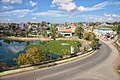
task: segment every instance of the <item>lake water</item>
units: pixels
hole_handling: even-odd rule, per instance
[[[4,62],[10,65],[16,65],[16,63],[13,59],[18,57],[20,55],[18,54],[25,53],[26,49],[27,50],[26,46],[30,44],[39,44],[40,42],[41,41],[36,41],[22,42],[12,41],[6,40],[2,40],[1,38],[0,43],[0,62]]]

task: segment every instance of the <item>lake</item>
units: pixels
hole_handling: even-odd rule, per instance
[[[19,55],[20,54],[25,53],[26,49],[27,50],[26,46],[30,44],[38,44],[42,42],[38,41],[21,41],[23,42],[19,41],[15,41],[5,40],[1,39],[0,42],[0,62],[4,62],[8,64],[9,65],[16,65],[16,63],[13,59],[18,57]]]

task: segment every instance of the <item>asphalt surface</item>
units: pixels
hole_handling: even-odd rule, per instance
[[[32,71],[21,73],[16,74],[12,75],[5,76],[0,78],[0,80],[120,80],[120,78],[116,72],[115,74],[115,72],[112,66],[113,66],[113,62],[114,62],[118,55],[117,56],[117,51],[108,41],[107,45],[103,43],[102,44],[100,47],[100,49],[98,50],[93,54],[83,58],[73,61],[67,63],[54,66],[48,68],[40,69]]]

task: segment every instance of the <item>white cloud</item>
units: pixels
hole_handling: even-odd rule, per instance
[[[8,19],[8,21],[11,21],[11,19]]]
[[[32,20],[36,20],[36,17],[33,17]]]
[[[112,15],[110,14],[106,14],[105,12],[104,16],[109,17]]]
[[[120,15],[116,14],[109,14],[105,13],[105,14],[102,15],[104,16],[92,15],[82,15],[79,17],[85,19],[85,21],[90,22],[108,22],[106,21],[111,22],[116,21],[120,21]]]
[[[95,15],[81,15],[81,18],[85,19],[85,21],[90,22],[100,22],[104,20],[104,17]]]
[[[50,11],[40,12],[34,13],[31,15],[40,16],[46,16],[57,17],[68,16],[64,14],[60,14],[64,11],[54,10],[48,10]]]
[[[120,15],[114,14],[112,14],[112,17],[120,18]]]
[[[1,0],[2,2],[9,3],[22,3],[22,0]]]
[[[91,7],[87,7],[81,6],[76,9],[79,9],[77,10],[81,12],[88,11],[92,11],[97,10],[104,9],[104,7],[110,5],[107,1],[105,2],[103,2],[95,5]]]
[[[97,4],[92,6],[93,7],[78,6],[80,7],[76,6],[75,2],[72,1],[74,0],[53,0],[52,3],[51,7],[58,7],[58,9],[64,10],[69,12],[75,10],[77,10],[81,12],[88,11],[93,11],[103,9],[105,9],[106,6],[113,5],[117,4],[118,6],[120,3],[120,2],[111,2],[107,1],[100,3]]]
[[[33,6],[37,5],[37,2],[29,1],[30,5]]]
[[[69,12],[76,9],[77,6],[76,5],[73,1],[74,0],[53,0],[52,3],[53,5],[50,7],[58,7],[58,9],[64,10]]]
[[[52,3],[55,4],[59,4],[57,5],[62,4],[67,4],[72,2],[74,0],[53,0]]]
[[[104,14],[105,17],[109,17],[116,18],[120,18],[120,15],[116,14]]]
[[[13,9],[14,7],[10,5],[5,5],[7,6],[1,6],[2,9]]]
[[[0,16],[4,17],[3,16],[5,17],[8,16],[12,16],[23,17],[30,13],[30,12],[34,12],[36,9],[36,8],[32,10],[28,9],[21,9],[9,11],[3,12],[0,13]]]
[[[85,6],[81,6],[77,8],[77,9],[81,12],[87,11],[87,8],[83,7]]]
[[[106,21],[110,21],[114,20],[110,17],[106,19],[108,20]]]
[[[59,6],[58,8],[62,10],[65,10],[69,12],[76,9],[76,7],[75,3],[68,3],[70,4],[65,5],[67,4],[61,4],[60,8]]]

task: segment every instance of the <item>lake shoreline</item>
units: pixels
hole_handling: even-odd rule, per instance
[[[10,40],[21,41],[48,41],[53,39],[50,38],[44,38],[32,37],[34,38],[28,37],[20,37],[8,36],[4,36],[0,37],[2,39]]]
[[[54,40],[52,38],[44,37],[43,38],[39,37],[21,37],[7,36],[0,36],[0,39],[3,39],[17,41],[47,41]],[[56,38],[56,40],[78,40],[88,42],[86,41],[81,39],[68,37],[63,37],[65,38]]]

